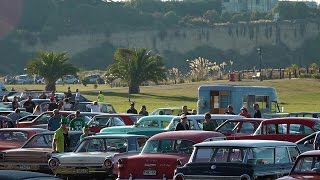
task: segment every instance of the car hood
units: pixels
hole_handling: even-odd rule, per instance
[[[75,164],[79,163],[94,164],[100,163],[103,164],[104,160],[108,157],[112,157],[118,152],[84,152],[78,153],[70,152],[72,153],[67,153],[57,154],[52,157],[58,158],[60,164]]]
[[[316,180],[320,179],[320,175],[315,175],[309,174],[311,175],[295,175],[285,176],[278,179],[276,180],[303,180],[305,179],[310,180]]]
[[[17,149],[12,149],[3,151],[1,152],[5,152],[7,154],[18,154],[33,153],[48,153],[50,152],[51,154],[52,150],[51,148],[15,148]]]

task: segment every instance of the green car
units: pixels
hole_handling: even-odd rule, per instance
[[[113,134],[126,133],[134,134],[134,132],[139,132],[141,131],[146,132],[150,131],[151,132],[162,130],[167,127],[175,116],[171,115],[153,115],[151,116],[145,116],[139,119],[137,123],[131,126],[117,126],[104,128],[96,135],[111,134],[109,133]]]

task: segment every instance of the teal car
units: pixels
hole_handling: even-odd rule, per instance
[[[135,132],[144,131],[152,131],[152,132],[165,129],[170,123],[173,118],[177,116],[169,115],[153,115],[151,116],[145,116],[139,119],[136,124],[129,126],[119,126],[109,127],[101,129],[99,133],[96,134],[98,135],[109,134],[130,133],[130,134]]]

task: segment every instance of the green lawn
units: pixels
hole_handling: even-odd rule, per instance
[[[190,108],[196,108],[197,94],[198,87],[203,84],[226,84],[249,85],[254,85],[271,86],[275,87],[278,93],[279,101],[284,108],[285,112],[304,111],[320,111],[320,103],[317,102],[320,100],[320,84],[319,80],[311,79],[286,79],[284,80],[278,80],[252,81],[246,80],[239,82],[231,82],[223,80],[217,81],[210,81],[193,83],[189,83],[173,85],[143,86],[141,88],[141,94],[130,95],[131,101],[136,101],[136,107],[139,111],[141,105],[146,105],[149,112],[150,112],[159,107],[179,107],[186,104]],[[89,85],[86,87],[82,85],[70,85],[72,91],[78,88],[82,94],[92,100],[96,100],[99,89],[104,92],[106,101],[112,103],[115,108],[118,112],[124,112],[129,108],[128,93],[128,88],[122,87],[111,88],[107,85],[99,85],[96,90],[93,85]],[[9,85],[6,87],[10,90],[13,86],[16,90],[33,89],[44,89],[44,85]],[[57,85],[57,91],[65,91],[69,85]]]

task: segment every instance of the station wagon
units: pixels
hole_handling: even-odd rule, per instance
[[[213,141],[196,144],[188,163],[183,166],[176,169],[174,179],[177,180],[200,179],[224,179],[233,180],[239,179],[243,180],[266,179],[274,179],[289,173],[294,162],[300,152],[295,143],[281,141],[261,140],[227,140],[225,141]]]

